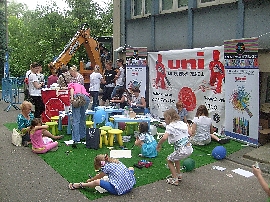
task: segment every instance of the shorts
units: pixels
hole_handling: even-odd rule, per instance
[[[177,150],[176,150],[172,153],[169,155],[168,154],[167,160],[171,161],[172,162],[178,161],[183,159],[186,158],[192,154],[193,150],[192,146],[185,146],[181,147]]]
[[[106,190],[111,194],[116,195],[118,195],[118,193],[115,188],[114,185],[113,185],[109,182],[104,180],[100,180],[100,187],[101,187]],[[121,194],[122,195],[127,193],[131,191],[131,189],[128,190]],[[134,170],[129,170],[129,171],[133,176],[134,174]]]
[[[206,145],[210,143],[211,141],[211,137],[210,135],[208,139],[201,140],[197,138],[195,137],[197,136],[193,136],[192,138],[191,136],[189,141],[194,145],[202,145],[200,146],[205,145]]]

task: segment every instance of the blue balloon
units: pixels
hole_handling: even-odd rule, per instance
[[[225,147],[221,146],[217,146],[212,150],[212,154],[213,158],[217,159],[218,160],[224,159],[226,156],[227,152]]]
[[[147,108],[145,108],[144,113],[145,114],[150,114],[150,110]]]
[[[110,122],[108,122],[104,125],[107,126],[109,126],[113,128],[114,128],[114,124]]]
[[[94,115],[93,118],[93,119],[96,124],[101,123],[105,121],[106,113],[104,110],[97,110]]]

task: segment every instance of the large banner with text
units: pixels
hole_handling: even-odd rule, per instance
[[[155,116],[159,117],[163,117],[163,112],[170,108],[174,108],[177,101],[181,100],[188,112],[188,119],[192,120],[199,105],[206,105],[209,111],[209,117],[212,118],[214,126],[220,129],[225,125],[225,99],[224,84],[225,80],[224,63],[224,46],[219,46],[215,47],[211,47],[191,49],[176,50],[155,52],[148,52],[149,76],[149,104],[151,113]]]
[[[258,145],[259,108],[259,80],[258,57],[258,38],[248,38],[242,39],[228,40],[224,42],[224,54],[226,75],[226,79],[225,108],[226,108],[225,115],[225,134],[231,137],[254,145]]]

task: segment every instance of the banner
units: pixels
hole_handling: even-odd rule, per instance
[[[244,39],[228,40],[224,42],[224,53],[226,74],[226,78],[225,109],[226,107],[225,115],[226,119],[225,130],[225,134],[231,137],[254,145],[258,145],[259,108],[259,80],[258,57],[258,44],[257,42],[258,38],[250,38]]]
[[[205,105],[209,111],[209,117],[212,118],[213,126],[221,129],[225,122],[225,103],[224,82],[225,78],[224,69],[224,46],[218,46],[216,47],[210,47],[193,49],[173,50],[169,51],[151,52],[148,53],[149,74],[149,104],[151,113],[157,117],[163,117],[163,112],[170,108],[176,108],[175,105],[181,99],[188,112],[188,119],[193,121],[198,105]]]

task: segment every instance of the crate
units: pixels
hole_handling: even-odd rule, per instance
[[[259,119],[259,126],[262,126],[262,129],[268,129],[269,128],[269,124],[268,119]]]
[[[262,129],[264,130],[259,130],[259,134],[258,141],[261,145],[264,145],[270,142],[270,129]]]

